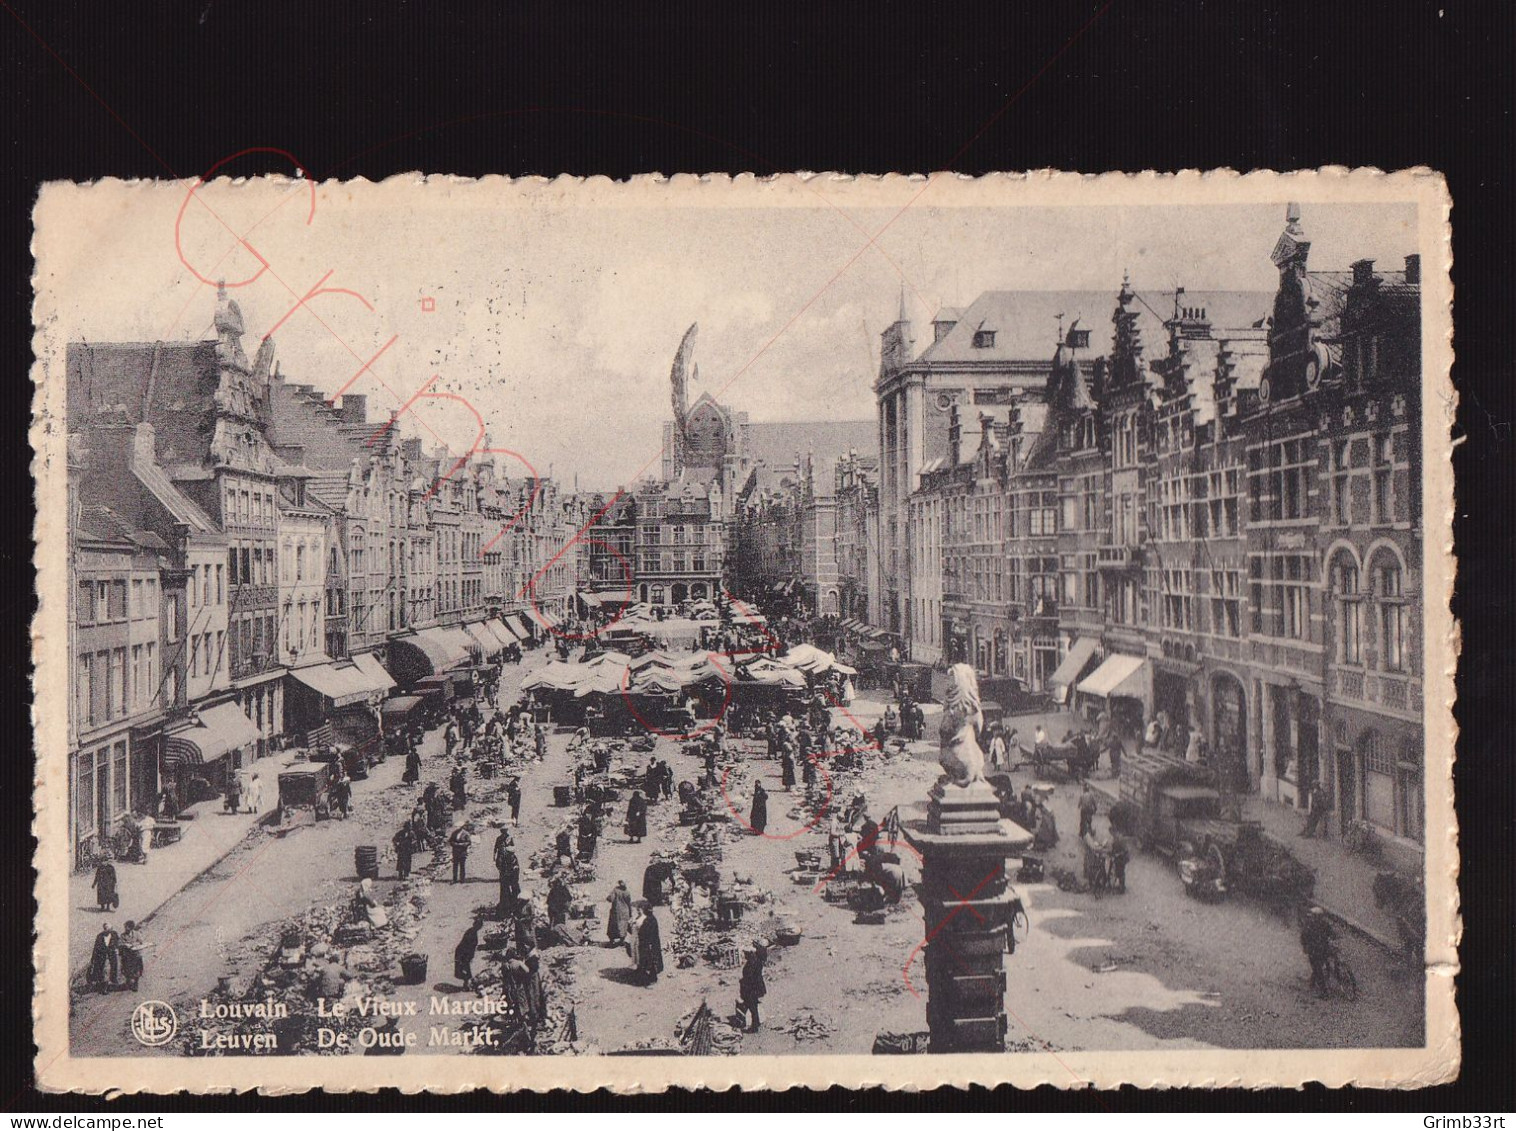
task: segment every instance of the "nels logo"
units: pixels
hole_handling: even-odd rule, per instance
[[[151,1047],[160,1047],[170,1042],[177,1032],[178,1024],[176,1012],[167,1002],[148,1000],[140,1003],[132,1013],[130,1025],[132,1034],[139,1043]]]

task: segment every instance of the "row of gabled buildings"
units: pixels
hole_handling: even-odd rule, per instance
[[[1272,256],[1280,280],[1274,293],[1143,295],[1126,282],[1115,296],[994,292],[934,320],[932,343],[917,355],[905,314],[885,332],[878,385],[884,605],[878,625],[902,634],[911,658],[931,663],[968,662],[988,681],[1005,680],[1081,711],[1109,710],[1132,731],[1161,714],[1175,735],[1198,729],[1228,786],[1296,806],[1319,782],[1343,821],[1364,819],[1396,843],[1415,847],[1422,839],[1423,758],[1420,284],[1418,256],[1389,271],[1365,259],[1342,270],[1314,270],[1299,210],[1292,206]],[[1053,348],[1038,349],[1038,326],[1059,320]],[[1109,319],[1110,333],[1092,343],[1092,328]]]
[[[374,735],[378,701],[395,687],[526,642],[569,613],[574,592],[587,580],[588,555],[572,542],[585,520],[584,503],[549,480],[504,477],[489,456],[454,457],[402,435],[394,420],[369,421],[365,396],[348,393],[332,404],[316,388],[284,379],[268,338],[247,358],[241,310],[222,290],[215,315],[216,338],[199,342],[71,343],[67,352],[70,513],[70,819],[73,843],[110,834],[127,813],[150,811],[166,786],[187,804],[281,744],[331,725],[333,737],[359,742]]]

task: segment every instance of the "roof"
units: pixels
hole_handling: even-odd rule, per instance
[[[114,543],[124,546],[135,545],[134,531],[108,506],[87,504],[80,507],[79,534],[89,540]]]
[[[797,457],[813,454],[819,459],[835,459],[855,450],[862,452],[877,450],[878,426],[876,419],[857,421],[748,422],[741,425],[741,453],[746,459],[773,467],[786,467],[792,465]]]
[[[176,521],[189,527],[193,532],[203,534],[220,533],[219,528],[203,509],[175,486],[161,466],[156,461],[140,457],[135,452],[131,462],[131,471],[141,484]]]
[[[210,427],[219,375],[215,341],[162,343],[70,343],[66,350],[67,414],[73,422],[101,412],[114,412],[133,424],[147,419],[156,426],[158,458],[165,464],[183,461],[198,463],[205,458],[211,436]]]
[[[975,364],[1051,359],[1057,349],[1060,318],[1066,335],[1077,321],[1080,328],[1091,330],[1091,354],[1109,353],[1112,329],[1111,316],[1117,305],[1116,291],[985,291],[967,307],[953,329],[918,355],[918,362],[933,365]],[[1247,326],[1271,313],[1274,295],[1271,291],[1184,293],[1181,305],[1204,307],[1212,324],[1219,327]],[[1171,316],[1174,303],[1173,291],[1139,291],[1135,306],[1146,353],[1166,348],[1163,320]],[[978,330],[994,331],[994,345],[975,347],[973,338]]]

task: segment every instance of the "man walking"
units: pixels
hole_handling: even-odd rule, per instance
[[[396,857],[397,869],[397,876],[402,879],[409,878],[411,873],[412,859],[417,847],[411,823],[404,823],[392,839]]]
[[[520,871],[518,859],[512,848],[511,839],[507,830],[502,828],[496,839],[493,852],[493,858],[499,874],[499,914],[503,919],[514,911],[520,896]]]
[[[752,1020],[748,1032],[756,1032],[759,1027],[759,1003],[766,993],[764,970],[768,953],[766,942],[759,939],[746,959],[740,979],[737,1009],[739,1021],[745,1021],[749,1014]]]
[[[1079,826],[1078,835],[1082,838],[1093,831],[1093,823],[1098,807],[1098,803],[1095,793],[1087,782],[1083,789],[1078,802]]]
[[[512,824],[519,824],[519,814],[521,802],[521,784],[519,776],[511,776],[506,783],[506,791]]]
[[[472,838],[466,824],[459,824],[449,838],[452,856],[452,867],[451,882],[456,883],[465,882],[467,856],[472,843]]]
[[[1311,785],[1307,793],[1307,821],[1299,836],[1313,839],[1322,825],[1328,813],[1328,800],[1326,794],[1319,781]]]
[[[480,932],[483,925],[483,919],[477,916],[463,935],[455,950],[454,976],[460,980],[463,989],[472,990],[474,986],[472,964],[478,949]]]

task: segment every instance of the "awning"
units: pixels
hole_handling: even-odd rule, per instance
[[[354,665],[362,671],[369,681],[373,691],[383,693],[395,688],[396,682],[377,657],[371,653],[363,653],[352,657]]]
[[[484,652],[482,645],[461,626],[440,626],[429,631],[438,632],[451,643],[452,647],[463,655],[466,661],[471,660],[482,660]]]
[[[411,683],[426,676],[438,674],[468,662],[470,651],[477,650],[478,645],[460,631],[440,628],[429,628],[393,638],[390,644],[392,667],[400,682]]]
[[[1053,688],[1055,701],[1061,703],[1066,699],[1068,687],[1076,682],[1086,669],[1097,645],[1095,640],[1085,637],[1079,637],[1071,647],[1069,651],[1049,678],[1047,683]]]
[[[363,701],[376,690],[363,672],[354,665],[341,665],[334,663],[326,663],[291,670],[290,675],[299,682],[330,701],[334,707],[342,707]]]
[[[197,720],[178,730],[165,735],[161,765],[164,770],[172,770],[182,765],[199,765],[213,762],[232,751],[256,743],[260,734],[240,706],[233,701],[199,709]]]
[[[503,638],[510,642],[515,643],[522,641],[525,637],[523,631],[509,619],[496,618],[488,622]]]
[[[510,615],[515,623],[523,629],[526,635],[523,639],[534,639],[538,628],[532,617],[524,611],[519,611]]]
[[[466,624],[462,626],[464,631],[476,644],[484,657],[492,656],[497,654],[503,649],[498,641],[480,624]]]
[[[1151,699],[1151,667],[1144,658],[1123,654],[1114,654],[1107,657],[1095,672],[1078,684],[1078,692],[1104,698],[1119,696],[1137,698],[1147,705]]]
[[[516,638],[506,630],[498,620],[488,620],[478,623],[474,627],[494,641],[497,648],[502,651],[513,646]]]

